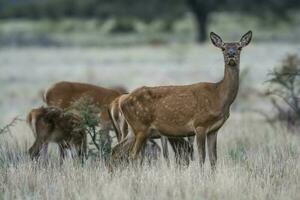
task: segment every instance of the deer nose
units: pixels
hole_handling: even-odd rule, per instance
[[[236,52],[232,49],[229,49],[228,51],[228,55],[230,58],[234,57],[235,53]]]

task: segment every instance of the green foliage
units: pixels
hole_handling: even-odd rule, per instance
[[[89,135],[91,140],[88,146],[88,156],[98,157],[100,154],[100,158],[106,161],[109,159],[111,150],[112,140],[109,134],[109,131],[104,129],[100,129],[99,125],[101,125],[99,115],[100,111],[99,108],[94,105],[89,97],[83,97],[73,103],[72,105],[66,112],[74,113],[74,112],[78,115],[80,119],[79,123],[74,126],[79,129],[83,129]]]
[[[112,33],[126,33],[135,32],[136,30],[135,31],[134,21],[128,18],[119,18],[121,19],[117,19],[114,25],[110,31]]]
[[[100,1],[96,0],[46,0],[42,1],[34,0],[29,1],[19,0],[13,3],[6,0],[2,0],[0,3],[1,7],[0,10],[0,17],[5,18],[12,17],[41,18],[47,18],[56,19],[66,17],[76,17],[106,19],[113,17],[121,18],[126,17],[135,17],[147,21],[151,21],[154,19],[171,19],[182,15],[186,9],[183,0],[166,0],[162,1],[158,0],[151,0],[146,2],[142,1],[126,0],[104,0]]]
[[[295,0],[247,0],[243,1],[237,0],[165,0],[150,0],[146,1],[128,0],[66,0],[17,0],[13,1],[5,0],[0,0],[0,18],[25,18],[36,19],[45,18],[49,19],[76,18],[94,18],[104,20],[112,18],[116,18],[120,21],[115,28],[115,32],[128,32],[133,30],[132,25],[122,19],[131,18],[138,19],[148,23],[159,19],[166,22],[166,30],[170,30],[174,20],[181,18],[190,10],[193,14],[195,18],[198,32],[198,38],[200,42],[206,41],[207,35],[207,30],[209,23],[211,13],[222,11],[236,13],[236,12],[255,16],[259,16],[261,20],[265,21],[271,19],[274,23],[280,19],[288,19],[290,11],[294,11],[300,7],[299,1]]]

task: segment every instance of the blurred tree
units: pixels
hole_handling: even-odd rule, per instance
[[[0,0],[0,18],[21,17],[34,18],[32,19],[43,18],[52,18],[54,19],[66,17],[94,18],[105,19],[112,17],[124,20],[125,18],[132,19],[137,18],[146,22],[150,22],[158,19],[163,20],[169,24],[166,27],[170,28],[175,20],[182,16],[190,10],[194,15],[198,31],[197,39],[200,43],[207,39],[207,31],[209,20],[211,14],[218,11],[235,12],[258,16],[262,19],[270,19],[265,16],[271,16],[274,20],[283,19],[288,19],[289,11],[300,8],[300,0],[210,0],[149,0],[145,1],[139,0],[56,0]],[[123,30],[129,30],[127,28]]]
[[[276,68],[269,74],[270,78],[268,81],[270,85],[269,86],[268,90],[265,94],[270,100],[272,104],[276,111],[272,113],[274,115],[272,116],[268,113],[262,113],[270,124],[273,124],[278,121],[285,125],[290,129],[298,128],[296,129],[298,132],[300,125],[300,57],[296,54],[289,54],[282,60],[282,64]]]
[[[235,12],[243,13],[249,15],[259,16],[261,20],[271,19],[275,20],[282,19],[288,19],[289,17],[288,13],[293,10],[300,9],[300,0],[242,0],[244,1],[238,0],[186,0],[187,4],[194,15],[197,23],[198,33],[198,42],[204,42],[207,38],[207,30],[209,17],[211,13],[219,11]]]
[[[199,42],[203,42],[207,39],[207,35],[208,19],[210,13],[218,9],[221,5],[220,3],[224,1],[225,0],[186,0],[188,5],[190,9],[193,13],[195,17],[197,24],[198,34],[198,38],[197,38]]]

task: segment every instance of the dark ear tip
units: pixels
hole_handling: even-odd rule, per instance
[[[214,32],[210,32],[210,35],[215,35],[215,33]]]

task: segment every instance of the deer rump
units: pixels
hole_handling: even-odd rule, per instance
[[[35,141],[29,150],[30,157],[33,159],[39,158],[41,151],[43,154],[47,154],[48,143],[55,143],[59,145],[60,153],[60,157],[63,158],[65,157],[65,149],[72,149],[78,156],[82,156],[86,151],[86,134],[84,130],[76,127],[80,122],[79,117],[73,114],[65,114],[62,109],[55,107],[39,107],[30,111],[27,117],[27,122],[35,136]]]
[[[168,143],[167,145],[168,140],[175,154],[176,163],[181,164],[189,164],[190,159],[193,160],[194,156],[193,145],[194,137],[188,137],[188,141],[183,138],[175,138],[162,136],[158,131],[154,130],[151,132],[151,138],[145,142],[147,143],[143,146],[142,153],[143,158],[145,154],[145,149],[151,149],[147,146],[154,146],[154,139],[161,139],[161,143],[163,156],[169,163]],[[121,103],[128,95],[126,94],[119,97],[112,102],[109,108],[108,112],[112,122],[115,130],[119,138],[120,144],[132,139],[134,136],[131,128],[128,124],[122,112],[120,107]],[[118,151],[113,153],[118,154]]]

